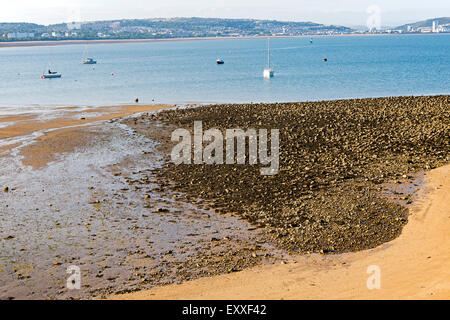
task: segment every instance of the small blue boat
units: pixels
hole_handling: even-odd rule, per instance
[[[97,61],[92,58],[87,58],[81,62],[83,63],[82,64],[90,65],[94,64],[97,64]]]

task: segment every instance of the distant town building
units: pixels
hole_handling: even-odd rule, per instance
[[[77,33],[75,32],[65,32],[64,35],[64,37],[76,37],[77,35]]]
[[[431,33],[432,31],[432,27],[421,27],[417,29],[419,32],[424,33]]]
[[[17,39],[28,38],[32,38],[34,37],[34,33],[8,33],[7,36],[8,39]]]
[[[450,22],[449,24],[439,25],[439,29],[438,27],[439,32],[450,32]]]
[[[432,32],[435,33],[439,32],[438,29],[439,26],[437,22],[435,21],[433,21],[432,24]]]

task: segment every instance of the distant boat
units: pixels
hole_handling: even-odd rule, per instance
[[[97,64],[97,61],[93,58],[89,58],[88,55],[88,45],[87,43],[85,49],[84,53],[84,57],[81,63],[87,65]]]
[[[224,64],[224,60],[220,59],[217,59],[216,63],[220,65]]]
[[[83,60],[82,63],[83,64],[97,64],[97,61],[92,58],[87,58]]]
[[[264,70],[263,74],[264,78],[269,79],[273,77],[274,77],[274,72],[272,68],[271,69],[270,50],[270,38],[268,38],[268,67],[265,69]]]
[[[48,68],[47,70],[49,71],[44,71],[42,77],[41,75],[41,79],[52,79],[61,78],[62,76],[62,74],[60,73],[51,71],[50,58],[50,52],[49,54]]]
[[[310,38],[310,44],[313,44],[313,40],[314,39]]]
[[[49,72],[45,72],[41,77],[41,79],[50,79],[61,78],[62,76],[61,74],[57,72],[53,72],[49,70],[47,71]]]

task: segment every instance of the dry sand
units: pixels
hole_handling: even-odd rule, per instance
[[[283,299],[450,299],[450,252],[448,248],[450,238],[450,164],[430,171],[426,175],[426,185],[421,191],[420,199],[414,204],[409,221],[400,237],[377,248],[356,253],[333,256],[310,255],[302,256],[287,264],[259,267],[232,274],[202,279],[175,285],[171,285],[150,290],[111,297],[113,299]],[[381,288],[372,290],[367,289],[367,268],[372,265],[379,266],[381,271]]]

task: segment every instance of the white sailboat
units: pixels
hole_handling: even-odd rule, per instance
[[[47,70],[44,71],[41,77],[41,79],[52,79],[61,78],[62,76],[61,74],[57,72],[51,71],[50,56],[50,52],[49,54],[49,58]]]
[[[268,38],[268,67],[265,69],[264,70],[263,74],[264,78],[269,79],[273,77],[274,77],[274,72],[272,68],[271,69],[270,52],[270,38]]]
[[[88,65],[97,64],[97,61],[93,58],[89,58],[88,55],[88,44],[86,44],[84,55],[84,57],[82,61],[80,62],[83,64]]]
[[[50,79],[61,78],[62,76],[61,74],[57,72],[52,72],[49,68],[48,72],[44,72],[42,76],[40,77],[43,79]]]

